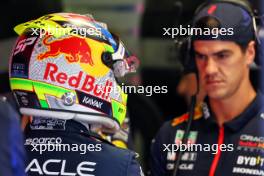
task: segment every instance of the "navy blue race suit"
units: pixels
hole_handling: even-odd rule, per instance
[[[15,111],[7,101],[5,97],[0,97],[0,176],[21,176],[25,175],[24,171],[25,159],[25,154],[23,144],[23,134],[21,128],[20,129],[19,117],[18,113]]]
[[[24,145],[25,145],[28,156],[28,160],[26,168],[26,172],[31,176],[38,175],[60,175],[101,176],[140,176],[142,173],[139,165],[136,160],[136,156],[134,152],[127,150],[115,147],[111,144],[88,131],[86,127],[80,123],[72,120],[66,121],[64,120],[52,119],[34,118],[32,123],[26,127],[25,132],[26,137]]]
[[[177,157],[177,151],[181,150],[184,151],[180,161],[178,176],[204,176],[208,175],[213,176],[231,176],[235,175],[239,176],[244,175],[264,175],[264,111],[263,96],[259,92],[253,102],[238,116],[226,123],[221,127],[218,126],[211,112],[208,103],[204,103],[199,107],[196,108],[194,118],[188,138],[188,145],[182,145],[182,148],[179,148],[181,142],[188,117],[188,113],[171,121],[165,123],[161,128],[156,137],[153,141],[151,151],[151,171],[153,176],[160,176],[171,175],[174,167],[174,162]]]

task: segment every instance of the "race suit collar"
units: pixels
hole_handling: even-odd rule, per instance
[[[77,132],[89,132],[89,130],[81,123],[74,120],[67,120],[66,123],[66,131]]]
[[[58,131],[77,132],[88,132],[89,130],[85,125],[81,123],[74,120],[69,120],[57,119],[42,117],[33,117],[33,118],[30,124],[28,125],[31,130],[47,130]]]

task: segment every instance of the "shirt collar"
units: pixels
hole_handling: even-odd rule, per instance
[[[234,132],[239,130],[245,126],[250,120],[261,114],[262,107],[264,99],[263,94],[259,92],[258,92],[255,98],[243,112],[239,115],[230,121],[225,123],[224,122],[224,126]],[[216,121],[211,112],[210,106],[209,105],[208,100],[207,98],[203,106],[203,112],[206,122],[212,125],[216,125]]]

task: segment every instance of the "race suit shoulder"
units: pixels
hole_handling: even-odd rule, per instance
[[[88,131],[86,127],[79,123],[71,120],[69,121],[49,119],[44,120],[40,118],[32,122],[26,129],[26,136],[25,145],[29,158],[27,163],[26,172],[30,175],[59,175],[102,176],[110,175],[117,176],[140,176],[142,173],[139,165],[136,159],[136,154],[129,150],[118,148]]]
[[[5,97],[0,96],[0,151],[0,175],[3,176],[21,176],[25,175],[24,171],[25,157],[26,159],[25,154],[23,146],[23,138],[22,131],[19,124],[19,117],[18,113],[14,110],[8,102],[7,102]]]
[[[190,132],[188,136],[188,145],[180,144],[186,127],[186,117],[182,116],[164,124],[153,141],[151,152],[151,172],[153,176],[171,175],[174,168],[174,164],[179,150],[184,151],[180,161],[178,176],[190,175],[201,176],[207,175],[214,176],[218,176],[222,175],[229,176],[233,175],[237,176],[244,175],[264,175],[264,110],[263,95],[259,92],[256,97],[244,111],[232,120],[219,127],[215,120],[215,119],[208,103],[203,103],[202,108],[202,117],[193,121]]]

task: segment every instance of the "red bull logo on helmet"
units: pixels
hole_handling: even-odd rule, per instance
[[[43,80],[50,82],[50,81],[54,83],[61,84],[61,85],[66,84],[70,87],[74,89],[77,89],[87,93],[92,94],[102,99],[109,101],[109,96],[112,90],[113,83],[111,80],[107,80],[104,84],[97,84],[95,80],[96,80],[95,77],[86,74],[82,71],[80,71],[77,75],[73,75],[69,76],[66,72],[60,71],[57,65],[52,63],[47,63],[43,78]]]
[[[77,62],[81,63],[88,64],[93,67],[94,63],[92,59],[91,50],[91,49],[87,42],[86,42],[85,38],[75,37],[77,36],[72,36],[65,38],[55,40],[51,41],[47,41],[52,37],[48,34],[43,40],[43,44],[47,46],[48,50],[43,53],[38,54],[38,60],[43,60],[47,58],[53,57],[57,57],[58,55],[63,54],[65,55],[65,59],[70,63],[77,63]]]

